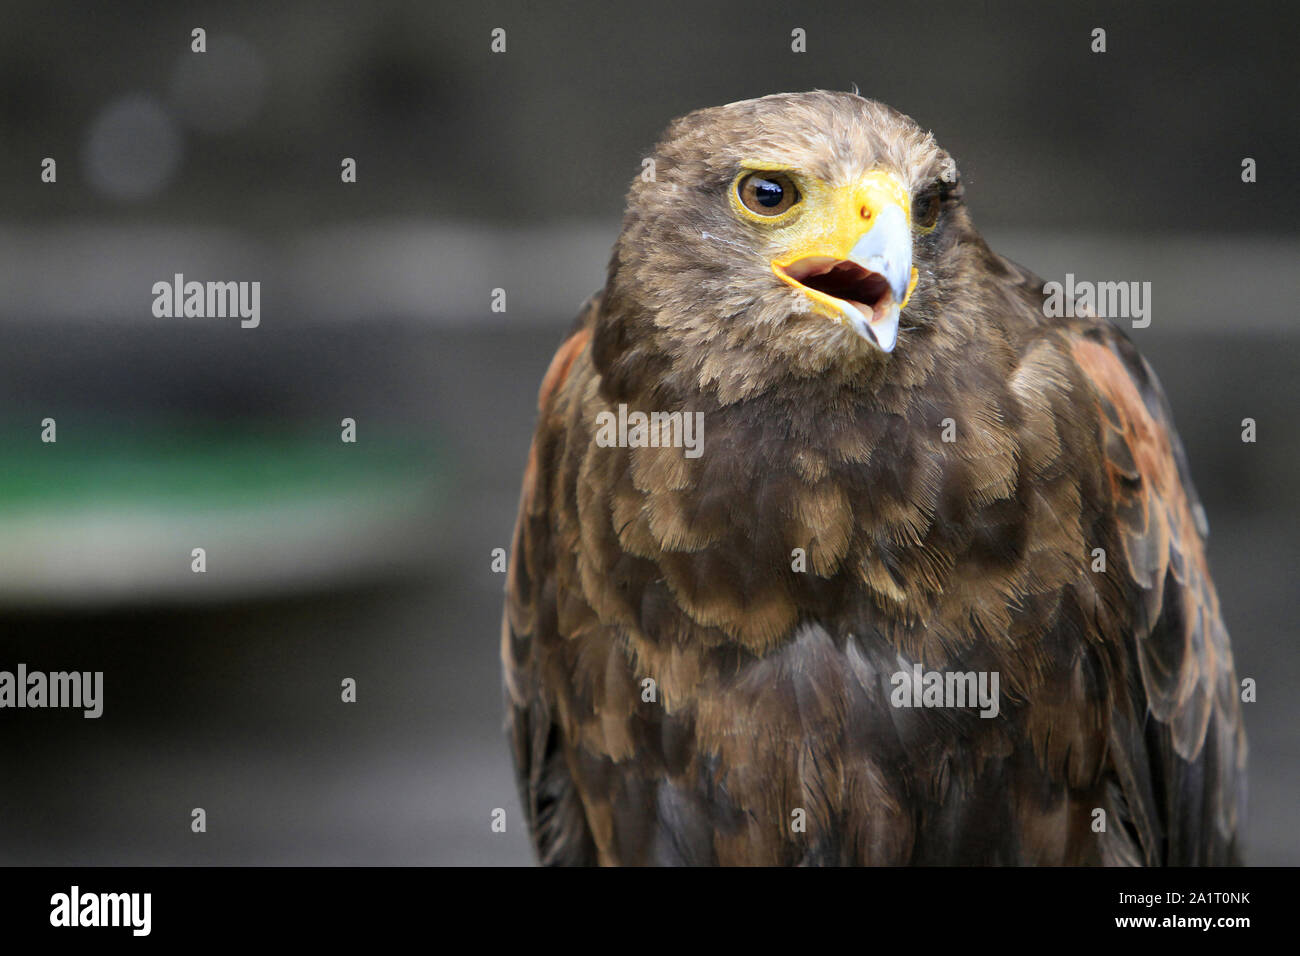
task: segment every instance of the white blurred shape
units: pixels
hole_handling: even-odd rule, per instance
[[[163,107],[152,96],[136,93],[123,96],[109,103],[92,122],[83,153],[83,163],[88,180],[97,191],[114,199],[139,200],[155,195],[170,181],[180,161],[182,144],[176,125]]]

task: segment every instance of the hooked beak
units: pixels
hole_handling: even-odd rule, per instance
[[[873,171],[859,183],[837,189],[827,210],[815,214],[805,227],[801,222],[799,241],[789,254],[771,263],[774,271],[782,280],[808,297],[817,311],[848,326],[884,352],[891,352],[896,345],[900,315],[917,283],[917,272],[912,266],[912,244],[909,194],[895,176],[882,171]]]

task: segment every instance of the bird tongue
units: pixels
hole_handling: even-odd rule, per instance
[[[837,299],[845,318],[859,335],[873,342],[886,352],[892,351],[897,340],[900,307],[892,299],[889,282],[883,275],[871,271],[852,261],[810,257],[795,264],[786,270],[789,276],[809,288]]]
[[[884,276],[866,270],[852,262],[842,261],[823,267],[818,265],[817,270],[798,278],[804,285],[828,295],[861,305],[866,312],[872,312],[875,307],[889,292],[889,285]]]
[[[890,292],[887,280],[881,275],[865,270],[853,263],[844,262],[833,265],[824,272],[808,276],[801,280],[806,285],[842,301],[854,314],[848,317],[858,333],[873,340],[884,352],[891,352],[896,342],[900,310],[897,303],[888,300]]]

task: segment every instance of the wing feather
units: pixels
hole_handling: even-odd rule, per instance
[[[505,613],[502,628],[502,652],[506,689],[507,730],[511,740],[520,797],[539,861],[546,865],[591,865],[597,862],[595,843],[560,734],[560,717],[542,667],[542,647],[559,642],[556,575],[549,510],[551,463],[562,430],[560,418],[562,399],[574,367],[591,340],[590,321],[600,303],[598,294],[585,304],[571,332],[556,353],[543,380],[538,399],[539,421],[526,466],[507,576]]]
[[[1120,626],[1140,679],[1132,689],[1134,712],[1147,715],[1142,727],[1117,719],[1112,722],[1111,746],[1128,803],[1143,839],[1146,862],[1173,864],[1220,864],[1235,860],[1235,837],[1243,804],[1245,741],[1231,650],[1205,554],[1205,521],[1166,400],[1155,375],[1130,342],[1111,326],[1098,323],[1075,328],[1069,350],[1088,384],[1102,434],[1099,441],[1111,503],[1113,525],[1121,546],[1128,601]]]

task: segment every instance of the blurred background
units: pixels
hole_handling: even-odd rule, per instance
[[[578,304],[601,284],[627,186],[665,123],[685,111],[776,91],[857,87],[917,118],[959,161],[974,216],[993,246],[1047,278],[1152,282],[1153,323],[1131,334],[1164,380],[1212,526],[1210,555],[1242,675],[1259,680],[1259,702],[1246,708],[1251,749],[1248,862],[1299,864],[1300,708],[1294,593],[1300,452],[1295,425],[1297,262],[1295,7],[1277,3],[1090,3],[1073,12],[1026,4],[598,3],[61,3],[3,1],[0,32],[0,669],[104,671],[104,716],[88,721],[75,711],[0,711],[0,864],[518,864],[530,862],[502,729],[498,643],[503,576],[492,571],[492,549],[508,547],[539,381]],[[152,285],[179,272],[188,279],[261,281],[261,320],[154,318]],[[193,807],[207,810],[208,833],[190,833]],[[340,702],[340,681],[357,680],[357,703]],[[791,53],[791,29],[806,29],[807,53]],[[206,548],[207,572],[191,572],[192,548]],[[1094,27],[1106,29],[1106,53],[1089,52]],[[1258,183],[1241,182],[1245,157],[1257,160]],[[40,441],[44,418],[57,421],[57,444]],[[340,441],[342,418],[356,420],[357,442]],[[206,30],[207,53],[191,53],[193,28]],[[492,289],[507,290],[507,311],[490,311]],[[1240,440],[1245,417],[1257,420],[1258,442]],[[490,832],[496,807],[507,810],[507,833]],[[356,183],[339,181],[346,157],[357,160]],[[506,53],[489,50],[496,27],[506,29]],[[44,158],[56,160],[57,182],[41,182]]]

